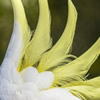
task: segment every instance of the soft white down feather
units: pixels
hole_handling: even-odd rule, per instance
[[[0,72],[0,100],[80,100],[80,99],[72,95],[69,91],[69,90],[63,88],[59,88],[49,89],[51,86],[53,82],[54,78],[54,76],[52,72],[47,71],[40,73],[38,73],[37,69],[33,67],[29,67],[25,69],[20,73],[17,72],[15,65],[12,59],[8,58],[5,58],[3,64],[1,65]]]

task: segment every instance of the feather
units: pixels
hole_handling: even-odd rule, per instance
[[[64,32],[61,37],[58,41],[52,48],[52,49],[48,51],[48,52],[43,55],[40,61],[40,63],[38,67],[39,72],[41,72],[49,69],[58,65],[59,64],[60,64],[66,61],[65,58],[68,56],[69,57],[67,54],[69,53],[71,48],[74,35],[75,31],[77,17],[77,13],[75,8],[72,2],[70,1],[72,0],[68,0],[69,11],[68,12],[68,22],[65,28]]]
[[[21,85],[22,83],[21,77],[17,71],[16,72],[16,68],[14,62],[11,60],[13,59],[5,58],[1,66],[0,73],[0,85],[2,88],[1,84],[4,84],[4,80],[6,80],[5,84],[7,85],[7,82],[12,83],[17,85]]]
[[[39,92],[45,90],[51,87],[52,83],[53,83],[54,77],[53,73],[48,71],[40,73],[38,73],[37,69],[33,67],[29,67],[25,69],[21,72],[19,73],[16,68],[12,60],[8,58],[5,58],[5,59],[1,66],[0,71],[0,100],[27,100],[25,99],[30,100],[37,100]],[[13,98],[16,97],[15,99]]]
[[[5,56],[5,58],[9,58],[13,60],[17,68],[17,66],[19,62],[19,58],[20,60],[21,56],[24,52],[25,48],[26,48],[31,36],[31,32],[29,26],[28,27],[28,22],[27,22],[23,6],[21,0],[11,0],[12,6],[13,6],[14,14],[14,27],[11,39],[8,47],[7,52]]]
[[[72,90],[70,92],[75,95],[79,97],[80,95],[82,99],[83,100],[100,100],[100,77],[97,77],[90,80],[84,81],[71,82],[73,83],[66,84],[66,88]]]
[[[21,75],[23,79],[23,82],[31,82],[35,83],[36,82],[39,75],[38,71],[36,71],[38,70],[32,67],[29,67],[20,72]]]
[[[53,89],[45,90],[40,92],[38,98],[38,100],[82,100],[80,99],[77,97],[76,97],[70,93],[67,89],[61,88],[55,88]]]
[[[47,88],[51,87],[52,84],[54,80],[54,76],[53,73],[49,71],[47,71],[40,73],[37,81],[38,90],[39,88],[40,92],[42,90],[49,89]]]
[[[39,18],[38,24],[32,39],[30,43],[25,52],[24,59],[20,68],[20,70],[24,69],[26,67],[31,66],[37,63],[41,57],[44,52],[48,50],[51,46],[52,43],[50,35],[50,28],[51,22],[49,9],[47,0],[39,0],[40,13]]]
[[[92,64],[93,64],[100,54],[100,37],[93,46],[82,55],[73,61],[68,64],[64,65],[65,66],[60,66],[56,68],[52,71],[54,73],[55,77],[54,83],[55,85],[57,84],[64,85],[65,83],[77,80],[78,81],[84,79],[85,76],[89,70]]]

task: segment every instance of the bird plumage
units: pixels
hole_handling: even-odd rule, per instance
[[[58,41],[53,47],[52,44],[52,39],[50,35],[51,18],[50,11],[49,9],[47,0],[39,0],[39,5],[40,13],[38,22],[37,27],[34,33],[33,37],[32,38],[32,33],[31,29],[30,29],[25,15],[24,8],[22,4],[21,0],[11,0],[14,12],[14,27],[11,39],[4,59],[1,65],[0,70],[0,100],[69,100],[99,100],[100,98],[99,93],[100,95],[100,87],[99,80],[100,82],[100,77],[95,78],[90,80],[86,79],[86,75],[89,70],[91,66],[98,57],[100,54],[100,37],[93,45],[93,46],[79,57],[75,57],[77,56],[71,54],[70,50],[72,46],[76,26],[77,18],[77,12],[75,7],[71,0],[68,0],[68,21],[64,31],[61,37]],[[71,57],[75,59],[75,60],[68,59]],[[64,62],[63,66],[61,64]]]

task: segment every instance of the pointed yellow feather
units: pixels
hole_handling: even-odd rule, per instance
[[[82,55],[73,61],[68,64],[67,64],[63,66],[58,67],[53,70],[53,72],[55,76],[55,78],[54,85],[58,84],[62,85],[69,82],[73,81],[77,81],[82,80],[82,77],[83,79],[89,70],[91,66],[95,61],[100,54],[100,37],[93,46]]]
[[[38,70],[41,72],[49,69],[56,66],[65,61],[67,61],[64,59],[68,56],[69,58],[69,55],[67,55],[70,51],[72,44],[75,31],[77,16],[77,12],[71,0],[68,0],[68,10],[69,8],[68,13],[68,22],[65,28],[64,32],[61,37],[51,50],[44,54],[40,61],[40,63],[38,67]]]
[[[82,100],[100,100],[100,77],[96,77],[96,78],[86,81],[81,81],[73,82],[65,85],[67,86],[65,88],[72,90],[70,92],[75,95],[79,97],[81,97]]]
[[[51,21],[50,14],[47,0],[39,0],[39,10],[40,12],[39,17],[38,24],[32,39],[30,43],[25,52],[24,59],[22,64],[20,68],[20,70],[29,66],[31,66],[38,62],[44,52],[48,50],[51,46],[52,42],[51,43],[50,30]]]

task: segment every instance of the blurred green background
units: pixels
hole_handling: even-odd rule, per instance
[[[100,35],[100,0],[73,0],[73,2],[75,5],[77,9],[78,13],[78,20],[76,30],[76,32],[73,45],[72,54],[79,56],[83,53],[90,47],[91,47],[93,43],[97,40]],[[0,0],[0,65],[2,61],[6,51],[11,35],[13,27],[13,12],[10,0]],[[48,0],[50,9],[51,11],[52,22],[51,29],[51,33],[53,40],[54,45],[57,40],[58,40],[62,33],[64,29],[66,24],[67,18],[68,9],[67,0]],[[24,5],[28,22],[32,30],[35,30],[37,24],[39,13],[38,0],[22,0]],[[90,73],[89,78],[93,77],[98,76],[100,75],[100,57],[99,57],[96,62],[92,65],[91,70],[88,72]]]

